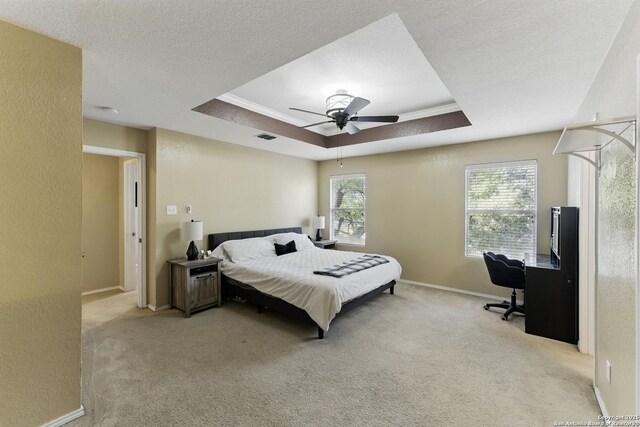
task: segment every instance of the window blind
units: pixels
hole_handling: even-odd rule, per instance
[[[366,211],[366,179],[364,174],[332,176],[330,176],[330,238],[344,244],[364,245],[366,237],[365,227]]]
[[[483,252],[490,251],[504,254],[508,257],[522,259],[525,253],[536,254],[537,166],[536,161],[525,161],[483,165],[467,166],[466,172],[466,256],[481,256]]]

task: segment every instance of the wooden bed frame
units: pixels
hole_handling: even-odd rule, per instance
[[[258,305],[258,312],[261,313],[263,308],[270,308],[301,320],[311,322],[317,326],[319,340],[324,338],[324,330],[311,319],[307,312],[279,298],[274,297],[259,291],[251,286],[237,281],[222,274],[222,292],[223,298],[239,298]],[[236,232],[210,234],[208,237],[208,248],[212,250],[225,241],[257,237],[263,237],[275,234],[292,232],[302,234],[302,227],[293,227],[289,228],[260,230]],[[340,311],[335,315],[337,317],[366,302],[388,289],[392,295],[394,292],[395,281],[393,280],[361,296],[343,304]]]

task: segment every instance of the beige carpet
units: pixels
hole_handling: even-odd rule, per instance
[[[393,296],[385,293],[333,322],[324,340],[315,340],[316,328],[270,311],[258,315],[254,306],[234,302],[184,318],[179,310],[166,310],[156,313],[135,308],[135,294],[110,293],[85,297],[83,308],[83,402],[87,415],[69,424],[73,426],[373,426],[552,426],[554,421],[597,421],[599,412],[590,381],[591,359],[579,353],[575,346],[525,334],[523,317],[501,322],[499,314],[482,310],[482,298],[402,284]]]

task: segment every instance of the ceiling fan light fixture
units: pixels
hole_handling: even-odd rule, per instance
[[[399,116],[357,116],[358,112],[370,104],[369,100],[347,94],[346,90],[338,90],[335,95],[330,95],[326,100],[326,113],[324,114],[293,107],[289,109],[321,116],[331,119],[303,126],[300,128],[306,128],[313,127],[327,123],[335,123],[338,130],[346,129],[350,135],[360,132],[360,129],[352,123],[352,121],[365,122],[381,122],[394,123],[398,121]]]
[[[353,100],[354,96],[348,94],[342,90],[326,98],[326,115],[335,117],[349,105]]]

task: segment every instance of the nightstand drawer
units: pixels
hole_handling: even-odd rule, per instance
[[[214,274],[217,272],[218,266],[217,264],[213,265],[210,265],[199,267],[190,268],[190,275],[191,277],[198,276],[205,276],[209,274]]]
[[[215,272],[202,273],[197,276],[192,275],[190,279],[190,288],[191,308],[194,309],[217,303],[218,288],[217,273]]]

